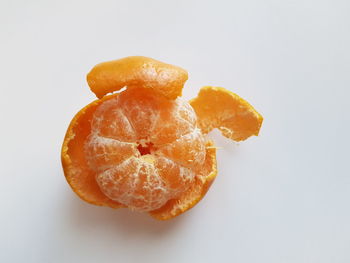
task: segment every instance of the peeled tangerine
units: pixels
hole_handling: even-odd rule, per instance
[[[66,178],[71,187],[81,198],[90,203],[114,208],[127,207],[136,211],[147,212],[156,219],[164,220],[172,218],[191,208],[204,196],[217,174],[215,145],[205,135],[216,127],[227,137],[237,141],[244,140],[253,135],[258,135],[263,118],[252,106],[235,94],[222,88],[212,87],[203,87],[197,97],[188,103],[180,97],[184,83],[187,79],[187,72],[181,68],[144,57],[128,57],[118,60],[102,63],[94,67],[88,75],[87,80],[91,89],[99,99],[91,103],[76,114],[69,126],[62,146],[62,164]],[[120,92],[110,95],[106,95],[116,91]],[[126,87],[124,91],[119,90]]]

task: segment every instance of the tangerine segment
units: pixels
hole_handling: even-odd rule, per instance
[[[194,111],[192,107],[185,101],[181,99],[177,99],[175,104],[162,105],[162,109],[159,113],[159,118],[156,125],[154,127],[153,132],[149,135],[151,136],[150,140],[159,145],[170,143],[181,137],[182,135],[187,134],[194,130],[196,122],[196,116]]]
[[[157,154],[165,156],[186,167],[190,167],[194,169],[200,168],[204,161],[205,157],[205,139],[201,131],[197,128],[192,131],[191,132],[180,137],[172,143],[158,146]]]
[[[108,93],[117,91],[126,86],[130,88],[133,87],[154,89],[161,94],[171,99],[174,99],[182,94],[182,89],[188,77],[188,73],[184,69],[149,58],[140,56],[132,56],[117,60],[101,63],[94,67],[87,76],[87,80],[91,90],[93,91],[98,98],[101,98]]]
[[[90,168],[95,171],[102,171],[112,167],[115,163],[119,163],[125,161],[125,160],[134,156],[138,156],[138,152],[137,145],[133,143],[129,143],[123,142],[105,137],[99,136],[94,133],[87,137],[87,143],[84,144],[85,148],[86,158],[88,162]]]
[[[166,184],[171,191],[171,196],[179,196],[179,194],[187,190],[193,182],[196,175],[192,170],[183,166],[178,165],[177,163],[170,159],[166,157],[157,157],[155,165],[159,175]]]
[[[89,104],[77,113],[71,122],[66,133],[61,152],[62,165],[66,179],[76,194],[82,199],[88,202],[96,205],[107,206],[114,208],[126,207],[125,206],[108,198],[101,190],[95,179],[95,173],[88,165],[87,157],[82,149],[83,149],[86,141],[91,133],[91,121],[96,108],[105,101],[113,98],[117,95],[111,95],[99,100],[97,100]]]
[[[249,103],[234,93],[220,87],[216,87],[206,86],[201,89],[197,97],[191,100],[190,103],[194,109],[198,118],[198,124],[203,133],[207,133],[216,128],[218,128],[224,136],[237,141],[244,140],[253,135],[258,135],[263,119],[263,118]]]
[[[160,208],[169,200],[177,197],[188,189],[204,163],[206,153],[204,136],[197,127],[195,114],[190,105],[179,98],[175,100],[168,99],[147,88],[126,89],[117,96],[99,105],[96,110],[91,123],[91,134],[87,137],[84,148],[89,167],[96,172],[96,180],[102,192],[111,199],[116,201],[134,210],[143,211],[150,211]],[[162,126],[167,127],[161,135],[156,130]],[[123,129],[131,130],[129,135]],[[125,129],[124,122],[128,124]],[[109,128],[104,127],[107,123]]]
[[[206,144],[206,158],[201,171],[194,179],[194,183],[182,194],[178,197],[170,200],[162,207],[149,213],[151,216],[159,220],[167,220],[177,216],[188,210],[197,204],[204,196],[207,192],[216,177],[217,173],[216,158],[216,150],[213,146],[213,142],[209,141]]]
[[[154,166],[145,160],[133,157],[118,165],[117,165],[106,171],[98,174],[96,180],[105,194],[111,199],[118,199],[121,203],[128,204],[129,208],[140,211],[148,211],[154,207],[160,208],[169,198],[169,194],[163,181],[157,173]]]

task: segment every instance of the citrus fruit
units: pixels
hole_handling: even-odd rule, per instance
[[[88,75],[88,83],[99,99],[89,104],[76,114],[68,128],[63,144],[61,153],[63,169],[67,180],[74,191],[84,200],[90,203],[114,208],[127,207],[136,211],[147,212],[155,218],[162,220],[173,218],[194,206],[206,193],[217,174],[215,145],[205,134],[214,128],[218,128],[231,139],[242,140],[252,135],[257,135],[263,118],[244,100],[222,88],[204,87],[196,98],[189,103],[180,97],[187,74],[186,70],[144,57],[129,57],[122,59],[97,65]],[[127,87],[124,91],[110,95],[105,94]]]

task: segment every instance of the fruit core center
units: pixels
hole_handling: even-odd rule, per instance
[[[141,156],[149,154],[151,154],[151,151],[153,147],[153,143],[149,142],[140,142],[137,147],[138,151],[140,152]]]

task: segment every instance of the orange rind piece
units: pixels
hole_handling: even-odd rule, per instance
[[[61,159],[64,172],[67,181],[73,190],[80,198],[89,203],[101,206],[108,206],[114,208],[126,207],[112,200],[102,193],[95,179],[94,173],[88,166],[85,153],[81,150],[84,148],[84,144],[91,132],[91,123],[92,117],[97,107],[103,102],[116,96],[118,94],[114,94],[92,102],[79,111],[72,120],[67,130],[64,140],[61,152]]]
[[[258,136],[263,121],[263,117],[246,101],[236,94],[221,87],[216,87],[206,86],[201,89],[197,97],[191,100],[190,103],[194,109],[198,118],[198,123],[203,133],[208,133],[215,128],[219,129],[224,136],[235,141],[241,141],[246,139],[253,135]]]
[[[121,89],[124,87],[133,88],[133,87],[154,89],[161,94],[171,99],[181,96],[183,87],[188,78],[188,74],[187,71],[179,67],[164,63],[147,57],[137,56],[132,56],[121,59],[102,63],[95,66],[87,75],[87,81],[91,89],[99,99],[105,95]]]

